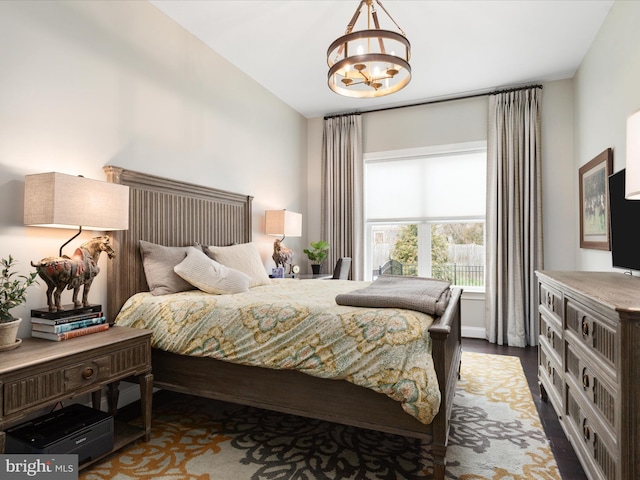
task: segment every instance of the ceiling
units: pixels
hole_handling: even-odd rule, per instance
[[[614,0],[382,0],[384,7],[404,31],[411,44],[412,81],[403,90],[388,96],[371,99],[356,99],[339,96],[327,87],[326,51],[331,42],[343,34],[358,5],[359,0],[149,0],[152,4],[291,107],[308,118],[331,114],[376,109],[456,96],[462,94],[481,93],[500,88],[572,77],[596,35]]]

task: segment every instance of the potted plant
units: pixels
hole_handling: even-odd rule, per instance
[[[327,258],[330,245],[326,241],[320,240],[319,242],[310,242],[310,248],[303,250],[312,264],[312,268],[313,274],[319,274],[321,271],[323,261]]]
[[[19,345],[19,341],[16,339],[18,328],[22,319],[20,318],[15,318],[11,315],[10,310],[26,302],[26,289],[36,283],[37,272],[33,272],[28,275],[17,275],[15,271],[12,271],[16,263],[10,254],[8,259],[1,259],[0,266],[2,269],[0,277],[0,350],[12,348]]]

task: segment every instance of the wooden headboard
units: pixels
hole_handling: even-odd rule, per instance
[[[251,206],[253,197],[128,170],[113,166],[104,166],[108,182],[129,186],[129,229],[125,231],[113,231],[111,235],[116,256],[108,262],[108,289],[107,310],[108,320],[112,323],[127,299],[135,293],[149,290],[145,278],[139,247],[140,240],[168,246],[186,246],[199,242],[206,245],[227,245],[251,242]]]

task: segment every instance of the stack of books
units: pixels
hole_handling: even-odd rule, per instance
[[[32,337],[41,338],[54,341],[60,341],[107,330],[109,326],[103,313],[101,305],[91,305],[87,307],[75,308],[72,306],[65,306],[65,310],[55,312],[51,312],[46,309],[36,309],[31,311],[31,323],[32,329],[31,333]]]

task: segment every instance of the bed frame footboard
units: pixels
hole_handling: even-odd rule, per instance
[[[457,288],[452,291],[449,306],[443,316],[439,318],[429,330],[433,342],[432,353],[442,399],[439,412],[432,423],[433,429],[433,436],[432,451],[434,459],[434,479],[444,479],[446,463],[446,454],[449,435],[451,414],[457,381],[459,379],[462,349],[461,344],[461,320],[460,303],[462,290]]]

